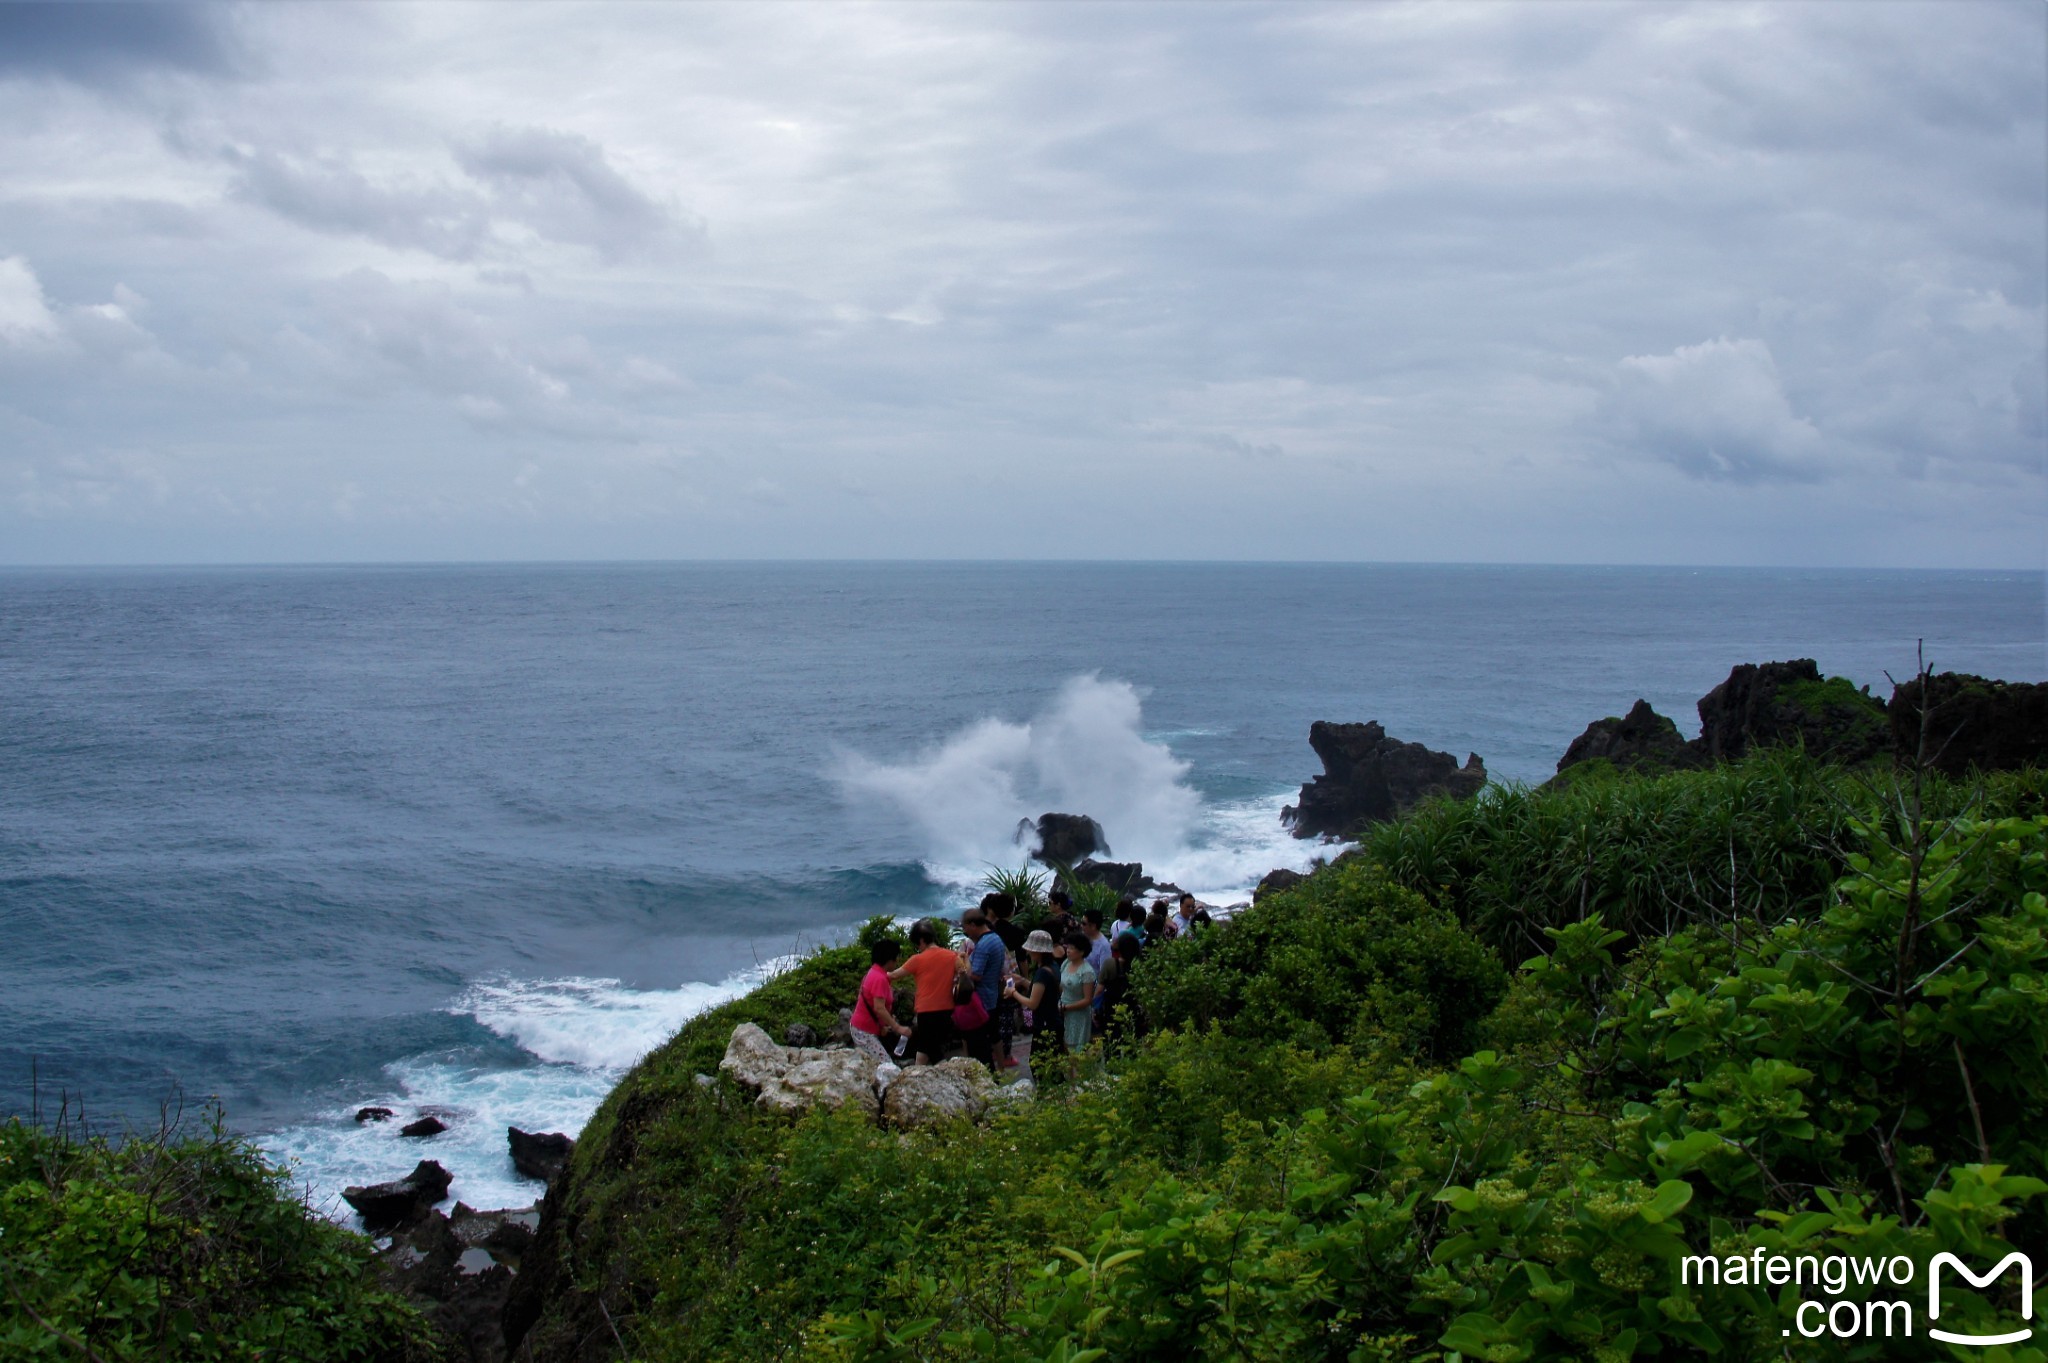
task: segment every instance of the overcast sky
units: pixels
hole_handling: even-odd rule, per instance
[[[0,5],[0,562],[777,557],[1221,558],[2036,567],[2048,546],[2048,8],[2041,1],[1829,4],[748,4]]]

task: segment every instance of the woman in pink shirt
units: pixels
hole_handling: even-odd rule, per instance
[[[894,1063],[883,1037],[908,1037],[911,1029],[899,1023],[894,1014],[894,989],[889,974],[900,957],[900,946],[892,939],[881,939],[871,947],[871,966],[861,983],[850,1021],[853,1042],[856,1048],[872,1056],[879,1062]]]

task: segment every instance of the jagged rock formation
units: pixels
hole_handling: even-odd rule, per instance
[[[918,1066],[905,1070],[889,1084],[881,1109],[888,1122],[900,1127],[917,1127],[959,1119],[972,1120],[983,1115],[998,1089],[986,1066],[965,1057],[955,1057],[930,1066]]]
[[[1028,820],[1020,822],[1017,839],[1021,842],[1028,836],[1035,837],[1037,849],[1033,854],[1036,859],[1051,865],[1070,866],[1098,852],[1109,854],[1110,848],[1101,826],[1096,820],[1084,815],[1047,812],[1034,823]]]
[[[373,1230],[403,1226],[423,1216],[437,1203],[445,1198],[452,1181],[450,1172],[436,1161],[420,1161],[411,1173],[400,1179],[376,1185],[350,1186],[343,1190],[343,1198],[362,1218],[366,1226]]]
[[[1343,837],[1365,824],[1389,821],[1429,796],[1443,794],[1461,798],[1477,793],[1487,781],[1484,763],[1473,753],[1461,769],[1452,755],[1389,738],[1378,722],[1358,724],[1315,721],[1310,727],[1309,741],[1326,770],[1302,788],[1298,803],[1283,810],[1282,817],[1297,837]]]
[[[515,1127],[508,1127],[508,1141],[510,1154],[515,1170],[524,1177],[550,1182],[561,1170],[573,1152],[574,1140],[563,1133],[527,1133]]]
[[[1917,675],[1896,687],[1889,705],[1844,679],[1823,677],[1813,659],[1740,665],[1698,702],[1701,736],[1687,743],[1679,739],[1675,725],[1639,699],[1626,717],[1598,720],[1573,742],[1557,766],[1560,775],[1585,763],[1604,760],[1617,769],[1651,770],[1700,766],[1739,758],[1755,749],[1799,743],[1810,756],[1846,765],[1888,757],[1909,766],[1921,750],[1922,681]],[[1933,768],[1952,776],[2048,763],[2048,683],[2011,683],[1958,673],[1939,673],[1926,678],[1926,759]]]
[[[1680,734],[1674,722],[1656,711],[1640,697],[1625,716],[1605,718],[1594,722],[1571,744],[1557,766],[1558,773],[1588,761],[1606,760],[1618,769],[1660,769],[1693,765],[1697,760],[1692,747]]]
[[[1156,888],[1155,883],[1144,871],[1142,862],[1122,863],[1099,861],[1089,858],[1082,861],[1072,867],[1073,878],[1078,882],[1103,884],[1123,895],[1136,895]]]
[[[1890,746],[1884,704],[1842,678],[1824,679],[1813,659],[1740,665],[1697,703],[1702,729],[1693,751],[1705,762],[1735,760],[1754,748],[1800,743],[1811,756],[1848,765],[1883,754]]]
[[[402,1127],[399,1133],[401,1137],[414,1138],[425,1138],[440,1134],[448,1129],[447,1124],[434,1115],[426,1115]]]
[[[540,1213],[534,1208],[479,1212],[459,1202],[449,1216],[433,1210],[380,1246],[377,1260],[386,1282],[413,1301],[445,1336],[455,1358],[477,1363],[496,1363],[505,1358],[504,1313],[519,1264],[533,1243]]]
[[[1254,890],[1252,903],[1256,903],[1268,894],[1289,889],[1307,878],[1302,874],[1285,868],[1277,868],[1268,872],[1258,883]]]
[[[2011,683],[1958,673],[1940,673],[1928,677],[1923,697],[1921,681],[1916,675],[1897,687],[1888,710],[1893,751],[1901,760],[1911,762],[1922,745],[1920,714],[1925,710],[1925,754],[1931,766],[1954,777],[1975,769],[1985,771],[2004,770],[2032,764],[2048,765],[2048,683]]]

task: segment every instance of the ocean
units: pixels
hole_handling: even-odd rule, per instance
[[[1277,814],[1319,765],[1305,742],[1312,720],[1381,720],[1393,736],[1483,758],[1495,780],[1540,782],[1584,725],[1642,698],[1696,733],[1695,701],[1739,662],[1808,657],[1885,695],[1924,641],[1932,666],[2024,681],[2048,680],[2048,605],[2042,573],[1364,565],[708,563],[704,564],[0,570],[0,1116],[68,1101],[104,1130],[154,1126],[163,1104],[219,1098],[232,1124],[293,1165],[319,1207],[342,1216],[341,1186],[393,1177],[431,1156],[455,1173],[453,1195],[476,1206],[523,1205],[540,1191],[509,1168],[504,1126],[575,1132],[624,1069],[693,1014],[872,915],[959,910],[989,867],[1022,864],[1016,822],[1056,808],[1100,819],[1116,853],[1219,904],[1241,899],[1269,868],[1304,868],[1321,849],[1286,836]],[[423,1143],[351,1119],[364,1104],[444,1111],[452,1130]]]

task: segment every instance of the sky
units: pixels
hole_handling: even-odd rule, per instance
[[[782,558],[1236,559],[2040,568],[2048,558],[2048,8],[2037,0],[1748,4],[777,4],[0,4],[0,563]]]

